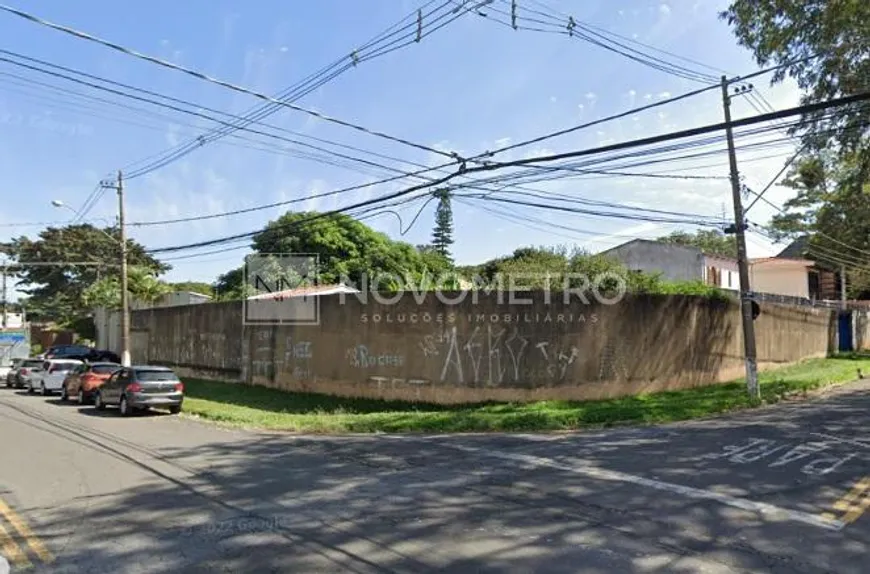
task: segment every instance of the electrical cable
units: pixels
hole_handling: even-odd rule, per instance
[[[356,130],[367,135],[374,136],[432,153],[455,159],[459,156],[453,152],[448,152],[374,130],[281,100],[272,97],[254,90],[216,78],[195,70],[170,62],[150,56],[72,28],[47,21],[32,14],[0,4],[0,10],[13,14],[32,22],[73,36],[77,38],[96,43],[144,61],[177,71],[198,79],[284,107],[303,113],[315,118]]]

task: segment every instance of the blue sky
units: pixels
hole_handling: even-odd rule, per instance
[[[363,63],[298,101],[299,105],[432,147],[471,155],[697,88],[698,84],[660,72],[565,35],[511,29],[492,20],[500,15],[489,11],[489,17],[468,14],[412,45]],[[136,3],[89,0],[85,2],[14,0],[14,7],[267,94],[277,93],[345,54],[416,10],[425,0],[323,0],[316,2],[197,0]],[[125,104],[153,110],[162,117],[82,99],[68,90],[123,102],[117,98],[0,62],[0,239],[39,233],[40,226],[21,223],[62,222],[73,214],[49,205],[56,198],[78,209],[102,176],[205,132],[214,123],[135,102]],[[127,183],[127,213],[131,222],[216,213],[299,197],[374,180],[384,174],[363,173],[289,156],[274,147],[288,145],[239,131],[245,139],[227,138],[200,148],[179,161]],[[716,17],[728,2],[709,0],[632,1],[543,1],[552,10],[738,75],[758,69],[748,52],[737,46],[726,24]],[[255,99],[133,58],[12,16],[0,13],[2,48],[239,115],[260,102]],[[678,228],[511,207],[508,211],[539,218],[521,225],[464,202],[454,205],[457,262],[476,263],[528,244],[578,244],[596,252],[625,240],[627,236],[655,237]],[[587,177],[549,184],[547,190],[639,206],[712,215],[731,214],[729,182]],[[519,150],[506,158],[576,149],[722,121],[720,93],[714,92]],[[342,128],[286,108],[264,120],[275,126],[425,164],[441,162],[440,156]],[[173,245],[257,229],[285,210],[274,209],[241,216],[172,225],[131,228],[131,236],[150,247]],[[210,280],[241,263],[245,250],[174,260],[169,280]],[[740,154],[741,172],[752,187],[761,188],[781,167],[784,157],[749,161],[772,153],[768,150]],[[412,243],[428,242],[433,220],[431,203],[411,230],[401,236],[396,216],[386,215],[368,221],[375,228]],[[398,183],[302,204],[303,208],[324,210],[402,188]],[[754,84],[776,109],[797,104],[798,92],[792,84],[769,87],[763,78]],[[116,213],[115,195],[108,191],[88,214],[87,220],[113,219]],[[723,154],[704,160],[717,166],[683,172],[727,176],[727,157]],[[778,250],[753,233],[748,243],[751,256],[767,255]],[[753,210],[751,220],[765,222],[773,210],[760,202]],[[757,113],[740,97],[734,103],[735,118]],[[420,206],[420,202],[397,209],[407,225]],[[779,205],[789,194],[774,187],[768,197]],[[59,91],[33,84],[32,80],[68,87]],[[692,166],[671,162],[657,169],[685,169]],[[270,147],[271,153],[249,148],[253,145]],[[509,3],[495,4],[497,10],[510,10]]]

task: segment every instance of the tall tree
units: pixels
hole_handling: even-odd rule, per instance
[[[167,283],[167,285],[171,290],[176,291],[189,292],[212,296],[214,295],[214,286],[206,282],[194,281],[184,281],[180,282],[175,282]]]
[[[153,303],[171,290],[168,284],[161,282],[157,277],[155,270],[139,266],[129,266],[128,271],[128,293],[131,301],[138,301],[146,303]],[[119,278],[115,276],[110,276],[101,279],[87,287],[82,294],[82,299],[85,305],[92,307],[106,307],[112,309],[121,309],[121,291]]]
[[[360,287],[365,276],[371,286],[376,278],[386,278],[377,286],[382,290],[404,288],[407,279],[417,286],[425,275],[437,277],[451,266],[437,253],[419,249],[410,244],[394,240],[347,215],[337,214],[311,220],[315,212],[289,212],[268,225],[252,239],[255,253],[266,254],[284,253],[291,254],[316,255],[318,260],[318,281],[322,284],[336,283],[343,278]],[[245,271],[243,266],[221,275],[214,285],[221,299],[238,299],[250,294],[254,291],[245,285]]]
[[[695,247],[708,254],[736,258],[737,254],[736,241],[734,237],[725,234],[717,230],[710,230],[698,229],[694,233],[690,233],[683,231],[677,231],[665,236],[659,237],[657,241],[664,243]]]
[[[75,224],[63,227],[50,227],[40,232],[37,238],[32,239],[22,236],[0,246],[0,251],[19,264],[15,269],[18,285],[27,295],[28,313],[34,320],[52,320],[67,324],[78,317],[89,315],[91,309],[83,297],[85,290],[94,283],[106,278],[120,279],[120,237],[118,228],[101,229],[88,224]],[[142,245],[127,239],[128,261],[131,267],[141,267],[157,274],[165,272],[171,268],[148,254]],[[43,265],[29,265],[29,263],[40,263]],[[73,265],[84,262],[89,265]]]
[[[818,102],[868,91],[870,84],[870,4],[863,0],[734,0],[720,16],[729,23],[741,45],[752,51],[761,66],[782,65],[773,76],[772,82],[780,82],[786,77],[793,77],[803,92],[803,102]],[[840,154],[849,155],[858,151],[866,162],[868,150],[868,135],[866,126],[870,120],[870,108],[863,101],[842,108],[813,112],[803,116],[801,125],[796,128],[813,150],[834,149]]]
[[[867,274],[859,269],[866,264],[870,250],[870,159],[870,104],[861,102],[833,109],[805,114],[792,132],[803,140],[802,155],[788,173],[784,185],[794,190],[795,196],[784,205],[783,213],[772,218],[771,230],[781,238],[807,234],[810,238],[810,257],[830,263],[852,263],[856,278]],[[870,90],[870,4],[864,0],[734,0],[720,16],[731,25],[740,44],[750,49],[761,66],[780,65],[772,81],[780,82],[787,77],[792,77],[803,91],[802,102],[825,101]]]
[[[452,262],[450,247],[454,242],[453,235],[453,221],[451,201],[449,190],[445,189],[434,191],[434,196],[439,200],[436,208],[435,223],[433,234],[432,244],[436,251]]]

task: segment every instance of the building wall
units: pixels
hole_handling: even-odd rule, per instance
[[[809,298],[809,282],[807,268],[794,265],[786,265],[776,262],[769,264],[756,264],[750,266],[750,285],[752,291],[805,298]]]
[[[740,284],[738,266],[736,261],[731,259],[705,255],[704,258],[704,277],[703,279],[706,284],[713,285],[720,288],[734,290],[739,290]]]
[[[642,271],[648,273],[661,273],[664,280],[679,281],[704,280],[704,256],[698,249],[650,241],[639,240],[630,242],[607,251],[603,254],[619,261],[629,269]]]
[[[742,376],[744,367],[739,312],[735,302],[684,296],[631,296],[614,305],[585,304],[575,299],[567,304],[557,295],[548,303],[543,293],[523,294],[529,304],[507,301],[508,294],[476,293],[451,306],[430,295],[417,302],[408,294],[392,305],[350,297],[328,296],[321,298],[320,324],[312,326],[242,326],[241,303],[226,303],[134,311],[133,355],[139,360],[175,366],[182,376],[201,376],[283,389],[340,395],[458,403],[491,400],[594,399],[710,384]],[[836,344],[836,313],[830,310],[764,305],[756,324],[760,368],[826,355]]]

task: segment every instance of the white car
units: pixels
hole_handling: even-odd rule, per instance
[[[62,390],[63,383],[67,375],[77,366],[83,364],[82,361],[71,359],[51,359],[43,362],[41,371],[35,376],[28,379],[28,392],[32,393],[38,390],[44,395],[49,395],[56,391]]]

